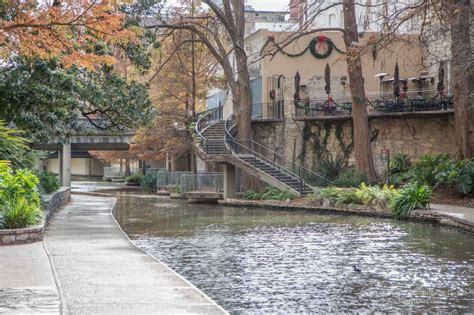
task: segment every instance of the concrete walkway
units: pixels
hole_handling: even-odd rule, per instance
[[[463,207],[457,206],[447,205],[435,204],[431,204],[430,207],[432,211],[435,211],[439,213],[452,216],[472,223],[474,224],[474,208]]]
[[[474,208],[463,207],[459,206],[446,205],[436,204],[431,204],[429,212],[435,215],[441,216],[445,219],[448,219],[454,223],[450,225],[456,226],[463,229],[474,233]]]
[[[132,245],[111,214],[115,198],[73,195],[72,201],[54,217],[48,229],[44,243],[53,263],[61,297],[62,311],[67,314],[186,314],[192,313],[209,314],[226,314],[224,310],[200,291],[162,263],[152,258]]]
[[[59,314],[59,297],[48,257],[41,242],[36,243],[20,245],[6,246],[0,246],[0,314],[31,313]]]

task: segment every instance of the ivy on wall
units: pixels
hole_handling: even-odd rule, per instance
[[[318,167],[317,163],[322,160],[331,158],[334,152],[332,152],[328,145],[330,136],[331,136],[333,130],[339,149],[337,152],[337,159],[342,159],[346,165],[353,150],[354,144],[354,130],[351,123],[350,132],[350,141],[347,143],[344,129],[345,121],[324,121],[322,122],[305,122],[304,126],[301,131],[303,142],[301,151],[297,158],[303,165],[309,153],[315,157],[313,164],[313,169]]]

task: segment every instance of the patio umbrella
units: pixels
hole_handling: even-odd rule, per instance
[[[300,75],[298,71],[297,71],[295,75],[294,81],[295,87],[295,91],[294,98],[295,100],[299,100],[300,98],[299,92],[300,86]]]
[[[400,87],[399,82],[400,84],[399,77],[399,70],[398,61],[395,66],[394,75],[393,87],[394,91],[394,97],[398,99],[400,95]]]
[[[324,77],[325,79],[325,90],[328,95],[329,96],[331,92],[330,77],[330,67],[328,63],[327,62],[325,69]]]
[[[439,66],[438,77],[438,81],[437,90],[440,95],[444,90],[445,89],[444,82],[444,77],[445,73],[444,66],[444,61],[441,61]]]

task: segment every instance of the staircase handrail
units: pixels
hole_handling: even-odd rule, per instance
[[[236,124],[229,126],[234,114],[233,114],[225,121],[225,141],[228,146],[231,153],[237,154],[229,142],[231,142],[247,151],[257,157],[274,167],[287,174],[301,181],[301,190],[303,187],[303,183],[312,186],[306,181],[305,181],[302,175],[302,171],[306,172],[312,175],[320,178],[326,181],[330,180],[322,175],[310,170],[307,168],[301,165],[289,160],[280,154],[252,140],[244,140],[249,141],[250,145],[256,145],[272,153],[275,157],[277,156],[294,167],[294,169],[298,169],[298,174],[289,170],[285,167],[273,161],[264,155],[253,149],[243,144],[236,139],[232,134],[232,129],[236,127]]]
[[[208,152],[208,140],[204,137],[202,133],[205,128],[211,124],[209,123],[216,122],[222,120],[222,110],[219,106],[205,111],[200,112],[196,114],[197,118],[195,129],[195,132],[198,136],[200,140],[200,146],[204,149],[207,154]]]

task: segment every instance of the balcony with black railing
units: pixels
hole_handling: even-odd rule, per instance
[[[400,97],[396,98],[389,94],[368,95],[366,99],[367,113],[371,116],[392,116],[416,114],[434,114],[452,112],[453,106],[452,96],[446,96],[442,94],[437,94],[432,91],[411,91],[400,94]],[[352,100],[348,97],[330,98],[314,99],[307,98],[294,101],[295,109],[295,119],[304,120],[333,119],[350,118],[352,115]]]
[[[263,121],[282,121],[284,118],[284,100],[274,100],[274,101],[263,103],[252,103],[252,121],[256,122]]]

